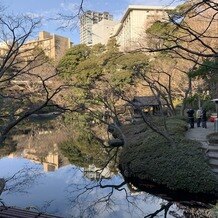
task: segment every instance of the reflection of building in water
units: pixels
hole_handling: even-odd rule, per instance
[[[24,158],[26,158],[36,163],[44,164],[43,165],[43,167],[45,172],[49,172],[57,170],[60,166],[60,160],[56,147],[58,146],[55,144],[52,152],[50,151],[46,154],[41,153],[34,148],[27,148],[23,150],[22,154],[14,153],[10,154],[8,157],[12,158],[16,157],[21,156]]]
[[[115,174],[111,172],[108,166],[102,169],[103,168],[98,168],[93,164],[91,165],[88,166],[90,167],[84,168],[84,176],[92,180],[97,180],[101,178],[105,178],[108,179],[110,178]]]
[[[37,163],[42,163],[43,165],[44,171],[47,172],[54,171],[58,169],[59,167],[59,156],[57,152],[58,151],[50,152],[46,155],[48,156],[42,157],[40,157],[36,150],[36,149],[32,148],[34,149],[24,149],[23,153],[23,157],[31,160]]]
[[[12,158],[15,157],[21,157],[29,159],[37,163],[43,164],[44,171],[47,172],[54,171],[61,167],[62,166],[69,164],[68,160],[60,154],[58,152],[58,148],[57,144],[61,142],[66,139],[66,135],[65,131],[57,130],[59,131],[41,131],[37,130],[39,131],[31,132],[28,134],[18,135],[13,137],[13,140],[15,140],[17,144],[17,148],[16,152],[8,156]]]

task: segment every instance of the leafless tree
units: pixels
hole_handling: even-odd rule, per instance
[[[157,216],[160,212],[164,211],[164,218],[168,217],[167,216],[167,214],[169,210],[173,203],[169,202],[166,204],[161,206],[161,208],[153,213],[150,214],[145,216],[144,218],[152,218]]]
[[[208,1],[200,0],[191,1],[187,0],[184,4],[179,5],[169,16],[169,22],[167,22],[165,28],[171,28],[169,32],[165,34],[162,40],[162,45],[159,50],[173,50],[179,54],[183,51],[183,55],[187,55],[191,54],[195,56],[208,57],[217,57],[217,20],[218,16],[217,14],[218,8],[218,4],[216,0],[206,0]],[[177,34],[172,34],[176,32]],[[157,51],[156,49],[153,50]]]
[[[12,175],[11,177],[5,178],[4,178],[6,185],[5,183],[4,191],[3,189],[4,194],[10,194],[16,192],[23,193],[27,193],[28,187],[37,182],[37,179],[43,175],[40,168],[34,168],[27,165],[26,166]]]
[[[84,0],[81,0],[79,4],[75,6],[75,10],[72,12],[71,10],[70,14],[68,14],[58,13],[57,17],[55,18],[51,18],[51,20],[59,21],[60,22],[60,26],[59,29],[65,30],[66,28],[70,28],[68,29],[72,30],[76,28],[77,28],[80,16],[84,13]]]
[[[64,108],[58,104],[58,96],[67,86],[56,80],[58,72],[53,64],[46,55],[46,51],[40,46],[40,43],[36,43],[32,45],[27,43],[29,39],[34,36],[35,32],[40,24],[40,20],[35,18],[31,18],[27,16],[14,16],[2,15],[0,19],[0,38],[1,42],[0,51],[0,100],[1,104],[0,115],[1,124],[0,129],[0,145],[4,142],[11,130],[23,121],[30,117],[32,114],[39,113],[43,108],[54,107]]]
[[[176,7],[176,9],[170,13],[168,21],[161,22],[160,20],[154,24],[162,28],[161,35],[159,31],[150,32],[152,26],[149,30],[148,39],[154,40],[152,45],[152,43],[144,50],[151,52],[166,52],[171,53],[176,57],[184,60],[193,62],[193,67],[195,64],[195,69],[196,69],[204,64],[206,64],[204,60],[217,61],[218,48],[217,41],[217,35],[218,27],[217,29],[218,11],[218,4],[217,0],[199,0],[191,1],[188,0]],[[217,81],[217,77],[214,75],[212,80]],[[214,67],[213,71],[217,71],[217,66],[212,66]],[[208,67],[212,67],[210,64]]]
[[[127,204],[127,211],[131,214],[131,209],[128,211],[128,207],[133,207],[143,213],[142,209],[137,204],[137,200],[138,202],[137,196],[131,195],[130,192],[126,186],[126,182],[124,181],[117,184],[108,184],[108,181],[102,178],[98,181],[90,181],[84,180],[82,184],[70,184],[67,190],[71,197],[70,196],[69,200],[75,212],[76,210],[82,216],[90,215],[95,216],[107,211],[110,213],[113,209],[116,204],[116,198],[113,197],[118,193],[115,192],[123,192],[120,195],[124,194],[124,198]],[[96,198],[89,198],[97,191],[98,189],[98,194]],[[146,202],[146,195],[145,200]]]

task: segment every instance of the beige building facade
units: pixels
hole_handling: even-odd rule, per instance
[[[92,45],[94,45],[100,43],[106,45],[108,41],[113,34],[115,27],[118,23],[117,21],[110,20],[106,20],[104,19],[98,23],[93,25],[92,30]]]
[[[130,5],[126,11],[119,25],[115,31],[114,34],[120,47],[120,51],[133,50],[139,48],[146,45],[146,29],[151,26],[150,25],[156,21],[160,20],[160,21],[169,19],[168,18],[168,16],[167,12],[172,10],[175,8],[173,7],[152,6],[134,5]]]
[[[69,38],[68,38],[54,34],[44,31],[40,32],[39,33],[38,39],[32,40],[25,43],[22,47],[23,50],[31,50],[37,47],[41,48],[44,52],[46,56],[50,59],[54,61],[59,61],[64,55],[68,49],[72,47],[72,43]]]
[[[39,31],[39,35],[37,39],[32,40],[28,41],[21,46],[19,50],[19,57],[25,57],[23,58],[30,56],[31,53],[38,48],[42,49],[44,53],[49,59],[54,61],[56,62],[60,60],[64,55],[68,49],[72,47],[72,43],[69,38],[68,38],[54,34],[44,31],[40,32]],[[0,45],[0,55],[1,57],[5,55],[8,51],[10,47],[10,43],[8,42],[1,42]]]

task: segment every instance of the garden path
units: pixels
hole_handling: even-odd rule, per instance
[[[214,132],[214,123],[210,122],[207,122],[207,127],[206,129],[201,127],[196,127],[196,123],[195,126],[195,128],[191,128],[186,132],[186,136],[188,139],[195,140],[205,143],[207,143],[206,135],[207,136],[209,134]]]
[[[214,132],[214,123],[210,122],[207,122],[207,129],[200,127],[196,127],[192,129],[190,128],[186,133],[186,138],[193,140],[195,140],[201,142],[203,150],[204,149],[207,156],[209,159],[209,163],[211,167],[213,172],[215,172],[218,177],[218,144],[209,144],[208,140],[207,139],[207,135]]]

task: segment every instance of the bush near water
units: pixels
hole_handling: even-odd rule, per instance
[[[125,176],[132,179],[149,180],[159,184],[163,185],[172,190],[180,190],[192,193],[203,193],[212,194],[217,193],[218,182],[215,176],[212,172],[207,162],[205,155],[200,147],[199,142],[185,139],[184,134],[187,129],[187,123],[183,120],[176,118],[168,118],[167,125],[169,131],[175,141],[176,147],[174,148],[170,145],[168,141],[158,134],[145,127],[146,124],[141,124],[137,127],[136,125],[128,125],[128,136],[131,140],[121,152],[120,157],[120,167],[122,172],[125,172]]]

